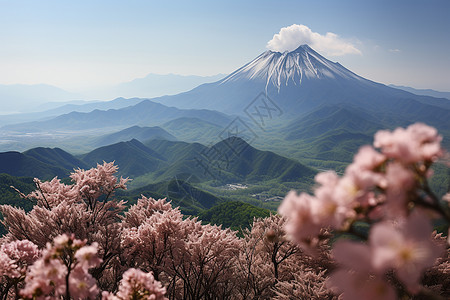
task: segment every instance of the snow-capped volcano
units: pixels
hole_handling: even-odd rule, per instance
[[[319,54],[307,45],[306,44],[299,46],[296,50],[289,52],[282,52],[266,51],[249,63],[234,72],[222,80],[221,84],[234,81],[239,81],[244,79],[251,80],[261,80],[266,82],[266,90],[271,85],[275,86],[279,91],[282,85],[286,86],[290,84],[301,84],[303,80],[314,79],[322,79],[326,78],[333,79],[363,79],[337,63],[330,61]]]
[[[283,119],[292,118],[323,105],[348,104],[368,110],[383,112],[404,113],[406,107],[418,109],[418,103],[437,105],[441,107],[450,108],[450,102],[439,100],[435,98],[419,96],[366,79],[352,72],[337,62],[333,62],[322,56],[307,45],[302,45],[292,52],[282,52],[266,51],[247,64],[232,73],[223,79],[213,83],[203,84],[192,90],[178,95],[155,98],[153,100],[160,103],[181,108],[211,109],[231,114],[245,115],[245,110],[255,103],[255,99],[262,93],[276,104],[283,113]]]

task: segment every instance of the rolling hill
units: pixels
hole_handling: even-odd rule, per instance
[[[164,157],[145,146],[138,140],[134,139],[127,142],[121,142],[111,145],[98,148],[84,155],[79,156],[80,159],[87,164],[92,167],[96,166],[98,162],[100,164],[104,161],[108,162],[115,161],[115,164],[119,166],[119,170],[118,174],[127,177],[135,177],[159,170],[160,169],[167,166],[167,164]]]
[[[57,166],[64,169],[69,170],[80,168],[84,169],[88,168],[88,165],[73,156],[67,152],[59,148],[47,148],[40,147],[36,148],[33,148],[22,153],[28,157],[32,157],[39,161],[52,166]]]
[[[124,128],[134,126],[154,126],[182,117],[198,118],[210,122],[220,125],[225,125],[229,123],[231,118],[224,114],[216,111],[203,109],[179,109],[174,107],[170,107],[148,100],[144,100],[135,105],[118,109],[101,110],[97,109],[87,113],[74,111],[57,117],[42,121],[37,121],[12,125],[7,125],[2,127],[3,130],[14,131],[22,131],[29,132],[31,128],[34,131],[62,131],[67,130],[71,131],[88,130],[104,128],[116,128],[120,127]]]
[[[97,147],[109,145],[120,142],[130,141],[130,140],[134,139],[138,140],[142,142],[149,140],[155,139],[176,140],[176,138],[165,130],[158,126],[152,127],[145,127],[133,126],[120,131],[105,135],[97,138],[92,144]]]
[[[207,144],[211,141],[216,139],[224,129],[224,127],[211,122],[205,121],[201,119],[197,118],[182,117],[172,120],[161,125],[162,127],[175,136],[180,140],[191,142],[199,142]]]
[[[4,173],[15,176],[22,176],[33,177],[41,179],[50,179],[56,176],[61,178],[65,177],[69,174],[68,170],[62,167],[48,164],[37,159],[31,156],[18,152],[12,151],[0,153],[0,173]]]

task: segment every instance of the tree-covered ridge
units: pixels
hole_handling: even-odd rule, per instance
[[[244,230],[242,239],[236,236],[236,232],[213,225],[204,225],[196,218],[184,217],[179,210],[163,199],[157,200],[143,196],[128,209],[114,196],[116,189],[125,188],[126,179],[117,179],[114,175],[118,169],[110,162],[88,170],[78,170],[71,174],[72,184],[65,184],[57,179],[45,182],[36,181],[37,189],[25,196],[37,203],[29,213],[5,204],[0,207],[8,233],[2,240],[0,255],[4,263],[0,264],[1,277],[0,292],[5,296],[32,299],[44,295],[63,299],[96,298],[101,292],[104,299],[127,299],[133,295],[153,296],[149,299],[164,299],[164,295],[170,299],[265,299],[289,292],[291,284],[315,287],[302,289],[300,294],[308,298],[332,296],[325,286],[325,269],[319,264],[327,254],[327,250],[317,259],[309,258],[285,238],[283,227],[284,220],[278,216],[254,220],[251,229]]]
[[[289,192],[279,209],[280,213],[254,219],[251,225],[240,232],[201,222],[197,217],[185,217],[170,201],[142,196],[127,209],[124,201],[117,200],[115,190],[126,188],[127,179],[116,177],[117,167],[112,163],[105,163],[89,170],[77,170],[71,174],[72,184],[65,184],[56,178],[45,182],[35,180],[37,189],[24,197],[37,203],[30,212],[6,204],[0,207],[8,233],[3,237],[0,252],[1,293],[7,297],[33,299],[44,295],[64,299],[95,298],[102,295],[103,299],[148,299],[229,299],[397,299],[449,298],[450,249],[447,237],[432,231],[431,220],[437,218],[448,224],[450,220],[449,210],[450,192],[440,200],[428,186],[431,165],[444,154],[436,129],[422,124],[415,124],[405,129],[399,128],[394,131],[381,131],[376,134],[374,145],[361,148],[342,176],[330,171],[319,173],[315,178],[317,184],[312,194]],[[205,218],[220,219],[223,213],[231,214],[240,208],[244,211],[256,212],[253,207],[230,201],[204,212]],[[352,236],[352,240],[340,237],[336,233]],[[234,222],[226,216],[222,222]]]
[[[14,188],[26,194],[30,192],[35,189],[33,178],[29,177],[17,177],[6,174],[0,174],[0,204],[4,204],[15,205],[23,208],[28,211],[33,207],[34,203],[23,199]]]
[[[248,227],[249,229],[255,218],[265,218],[270,216],[270,211],[266,209],[256,207],[247,203],[240,202],[236,201],[227,201],[227,202],[219,204],[207,210],[203,211],[199,214],[199,219],[205,222],[217,225],[221,225],[227,228],[231,228],[233,230],[240,230]]]

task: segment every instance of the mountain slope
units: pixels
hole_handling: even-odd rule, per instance
[[[80,156],[81,160],[93,168],[98,163],[115,161],[115,163],[119,168],[118,174],[123,176],[132,178],[155,171],[165,166],[166,166],[165,158],[147,147],[137,140],[133,140],[126,142],[121,142],[111,145],[98,148],[84,155]]]
[[[171,156],[166,156],[170,162],[169,167],[157,173],[159,180],[177,177],[181,174],[185,177],[193,176],[194,180],[215,180],[221,182],[228,182],[241,181],[256,182],[264,180],[277,180],[281,182],[310,181],[314,176],[316,171],[303,165],[296,161],[281,156],[269,151],[262,151],[255,148],[248,144],[240,138],[231,137],[216,144],[210,147],[206,147],[197,143],[191,144],[183,142],[157,141],[147,143],[148,146],[160,154],[165,153],[171,153]]]
[[[224,127],[213,123],[196,118],[182,117],[183,118],[178,118],[165,123],[161,126],[179,139],[184,141],[195,142],[200,142],[207,143],[212,140],[216,139],[224,129]]]
[[[231,137],[218,143],[212,147],[218,152],[222,154],[222,157],[227,157],[225,171],[239,176],[247,181],[254,181],[277,179],[283,182],[291,182],[303,180],[311,180],[317,172],[315,170],[305,166],[294,160],[283,157],[273,152],[259,150],[251,146],[243,140],[237,137]]]
[[[418,95],[429,96],[437,98],[445,98],[449,100],[450,100],[450,92],[443,92],[430,89],[418,89],[410,87],[404,86],[399,86],[391,84],[389,86],[394,88],[399,89]]]
[[[33,177],[45,180],[47,180],[57,176],[61,178],[68,176],[70,172],[66,169],[56,166],[52,165],[42,162],[35,158],[19,152],[12,151],[0,153],[0,173],[6,173],[10,175],[17,176],[24,176]]]
[[[287,132],[286,139],[291,140],[310,139],[315,138],[331,130],[342,129],[351,132],[362,132],[371,135],[385,126],[378,119],[367,112],[363,110],[343,105],[338,105],[334,106],[328,105],[329,106],[324,106],[308,114],[293,121],[281,130],[283,132]]]
[[[125,129],[118,132],[102,136],[96,139],[95,143],[93,144],[97,147],[108,145],[124,141],[128,141],[134,139],[138,140],[142,142],[153,139],[157,139],[176,140],[176,138],[172,135],[160,127],[157,126],[153,127],[144,127],[134,126]]]
[[[36,148],[33,148],[22,153],[27,156],[32,157],[42,162],[52,166],[57,166],[68,170],[72,170],[77,168],[81,168],[86,169],[88,166],[83,162],[76,158],[70,154],[59,148],[47,148],[40,147]]]
[[[16,131],[28,131],[31,129],[35,131],[41,130],[46,131],[77,130],[89,130],[101,128],[116,127],[128,127],[136,125],[145,126],[157,125],[181,117],[192,117],[219,124],[219,125],[228,124],[231,118],[224,114],[216,111],[201,109],[180,109],[173,107],[169,107],[149,100],[145,100],[135,105],[119,109],[97,110],[87,113],[73,112],[56,117],[45,121],[33,122],[5,126],[1,129]]]

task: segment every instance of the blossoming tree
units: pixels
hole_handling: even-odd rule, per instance
[[[319,231],[323,228],[329,228],[338,232],[346,232],[355,235],[361,241],[340,240],[334,244],[333,255],[339,267],[331,276],[328,283],[337,293],[343,292],[344,299],[394,299],[401,297],[428,293],[421,286],[420,281],[425,270],[433,266],[437,258],[444,253],[444,246],[432,238],[431,218],[439,217],[450,223],[450,213],[447,201],[440,201],[431,191],[428,184],[428,178],[431,174],[431,164],[444,155],[440,143],[442,139],[434,128],[418,123],[405,129],[399,128],[393,131],[379,131],[375,136],[374,145],[379,151],[370,146],[363,146],[356,155],[352,164],[348,166],[342,178],[333,172],[320,173],[315,178],[319,185],[315,190],[314,195],[290,193],[279,208],[279,212],[288,219],[286,229],[291,238],[301,247],[311,248],[320,241]],[[368,236],[354,229],[358,221],[370,224],[370,231]]]
[[[131,207],[114,198],[114,190],[125,187],[127,179],[116,179],[117,167],[112,163],[105,163],[89,170],[76,170],[71,176],[73,184],[65,184],[56,178],[48,182],[35,181],[37,190],[23,197],[35,202],[34,208],[29,212],[7,205],[0,206],[4,224],[8,232],[0,241],[0,299],[168,299],[336,299],[342,295],[343,299],[378,299],[450,297],[450,262],[448,242],[441,234],[433,233],[432,218],[440,218],[450,223],[450,193],[439,200],[432,192],[428,184],[432,164],[445,154],[440,145],[441,138],[435,129],[422,124],[415,124],[405,129],[399,128],[392,132],[380,131],[375,135],[374,147],[365,146],[360,149],[342,177],[333,172],[320,173],[316,177],[317,185],[314,195],[289,193],[279,208],[280,215],[255,220],[250,228],[244,231],[241,239],[231,230],[202,223],[195,218],[185,217],[165,199],[157,200],[143,196]],[[362,223],[370,230],[359,229]]]

